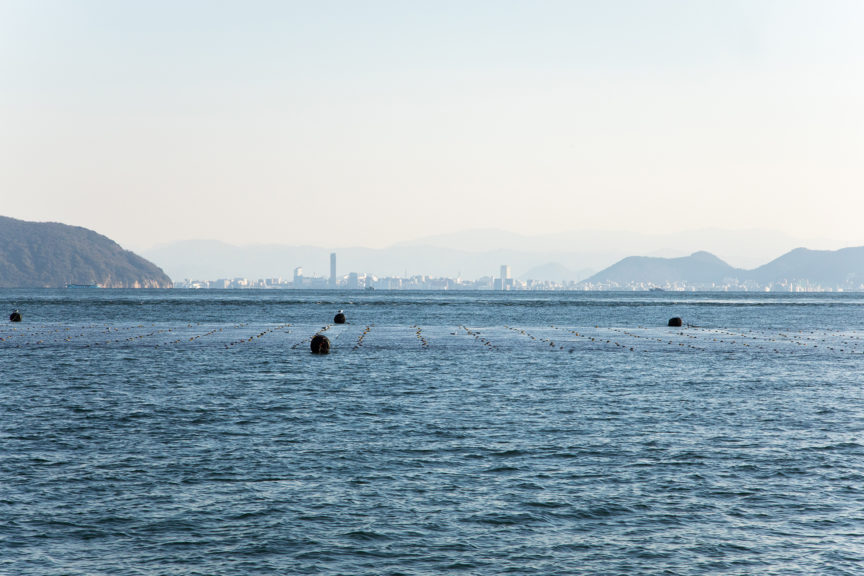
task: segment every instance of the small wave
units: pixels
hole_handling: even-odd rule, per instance
[[[572,513],[564,514],[563,516],[581,519],[603,519],[630,514],[634,511],[630,508],[625,506],[613,504],[607,504],[573,511]]]
[[[341,536],[349,539],[361,541],[388,541],[393,539],[389,536],[378,532],[367,530],[355,530],[342,534]]]
[[[515,449],[508,449],[510,450],[498,451],[493,451],[489,453],[490,456],[502,458],[513,458],[527,455],[531,455],[531,452],[525,450]]]
[[[532,501],[530,502],[521,503],[524,506],[545,509],[555,509],[568,507],[571,505],[563,502],[543,501]]]
[[[490,468],[483,470],[483,473],[492,474],[496,474],[512,472],[517,472],[521,470],[521,468],[513,466],[508,466],[504,465],[502,466],[498,466]]]
[[[545,519],[535,514],[529,513],[502,513],[496,513],[476,514],[463,519],[464,522],[497,525],[525,525],[540,522],[545,522]]]
[[[804,447],[805,450],[818,452],[825,451],[835,451],[856,450],[864,448],[864,445],[856,442],[841,442],[839,443]]]

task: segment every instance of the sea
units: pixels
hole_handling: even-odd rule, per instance
[[[0,327],[0,575],[268,575],[272,574],[491,575],[862,574],[864,558],[864,293],[458,292],[47,289],[0,291],[0,304],[7,309]],[[309,340],[320,332],[330,339],[330,355],[312,355]],[[11,310],[20,309],[23,322],[7,322]],[[668,327],[671,317],[682,317],[683,327]],[[332,323],[341,308],[348,323]]]

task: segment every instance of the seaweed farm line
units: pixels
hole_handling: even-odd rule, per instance
[[[230,325],[191,323],[183,325],[140,324],[96,325],[7,325],[0,329],[0,348],[43,347],[114,347],[191,348],[212,347],[228,349],[243,346],[258,346],[287,352],[295,350],[308,351],[308,344],[314,334],[325,334],[334,344],[332,354],[374,350],[403,351],[414,348],[423,350],[514,351],[538,353],[573,352],[721,352],[828,355],[864,354],[864,332],[837,329],[823,330],[768,331],[697,327],[673,328],[666,327],[537,326],[398,326],[311,324],[272,324],[238,323]]]
[[[9,310],[20,309],[23,321],[0,323],[0,487],[0,575],[199,574],[859,574],[864,555],[864,295],[357,292],[341,291],[106,291],[4,290],[0,297]],[[309,344],[317,333],[328,337],[330,354],[312,355]],[[685,326],[667,327],[669,318],[681,316]],[[340,308],[348,323],[333,323]]]

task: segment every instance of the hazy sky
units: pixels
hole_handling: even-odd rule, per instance
[[[28,220],[59,221],[94,229],[135,250],[180,239],[211,238],[229,242],[380,246],[425,235],[490,226],[530,235],[582,228],[664,232],[710,227],[730,229],[765,228],[803,237],[827,237],[847,246],[864,242],[864,1],[511,1],[218,1],[0,0],[0,214]]]

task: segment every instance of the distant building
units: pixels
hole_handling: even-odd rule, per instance
[[[507,290],[512,288],[511,270],[509,265],[501,265],[500,270],[500,284],[496,281],[496,288],[500,290]]]
[[[347,289],[357,289],[360,287],[359,282],[359,274],[355,272],[351,272],[348,276],[347,283]]]
[[[330,280],[329,280],[331,288],[336,288],[337,284],[336,271],[336,254],[331,252],[330,257]]]
[[[304,277],[303,282],[305,289],[321,289],[328,288],[329,284],[329,279],[324,277],[311,276],[313,277]]]
[[[302,267],[297,266],[294,270],[293,277],[293,284],[294,288],[302,288],[303,284],[303,271]]]

